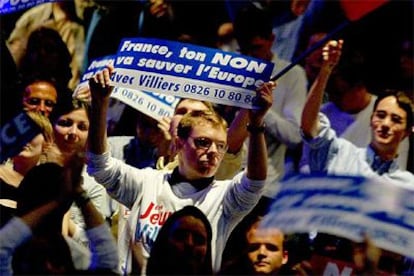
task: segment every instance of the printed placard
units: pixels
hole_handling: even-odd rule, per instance
[[[353,263],[340,260],[316,254],[313,254],[310,261],[312,269],[312,275],[338,275],[345,276],[356,275],[354,269],[355,271],[355,266]]]
[[[26,9],[45,3],[59,1],[57,0],[0,0],[0,14],[4,14],[11,13]]]
[[[273,63],[234,53],[226,52],[216,49],[197,46],[190,44],[165,40],[144,38],[127,38],[122,41],[118,50],[115,62],[116,71],[111,79],[116,86],[182,97],[208,101],[216,103],[247,108],[253,108],[255,91],[263,82],[268,81],[274,67]]]
[[[74,95],[75,94],[76,94],[78,90],[85,88],[83,87],[88,87],[89,83],[89,79],[93,77],[98,71],[103,70],[106,66],[110,64],[114,65],[114,64],[116,57],[115,55],[108,55],[103,57],[95,59],[91,62],[86,70],[82,76],[79,83],[75,89]]]
[[[268,214],[263,222],[264,226],[274,226],[280,228],[287,233],[317,231],[343,237],[358,242],[363,241],[363,235],[367,234],[378,247],[404,255],[414,257],[414,200],[414,191],[402,188],[394,184],[376,179],[367,179],[359,177],[300,175],[291,178],[281,183],[281,189],[274,201]]]
[[[41,131],[39,126],[24,112],[20,113],[11,120],[1,127],[0,132],[0,162],[3,162],[9,158],[14,156],[22,151],[23,147],[35,137]]]
[[[174,113],[175,106],[178,104],[179,98],[169,95],[147,92],[125,88],[115,87],[111,94],[111,97],[119,100],[128,105],[153,118],[159,120],[163,117],[171,117]]]
[[[136,90],[120,87],[115,85],[114,89],[111,94],[111,97],[116,99],[155,119],[158,120],[165,116],[170,117],[173,115],[175,106],[178,104],[179,98],[169,95]],[[92,61],[83,75],[79,84],[75,90],[75,94],[82,89],[88,88],[89,83],[89,79],[93,77],[97,72],[103,69],[110,64],[114,65],[116,57],[115,55],[110,55],[96,59]]]

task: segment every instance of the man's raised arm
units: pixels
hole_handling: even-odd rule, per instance
[[[109,66],[101,71],[95,74],[95,76],[89,80],[89,84],[91,93],[92,100],[91,105],[91,111],[89,116],[90,120],[90,127],[88,137],[88,143],[89,151],[95,154],[102,154],[107,151],[107,126],[106,117],[109,104],[109,97],[113,88],[110,84],[110,77],[115,69],[111,66]]]
[[[267,175],[267,150],[264,133],[264,117],[266,113],[270,108],[273,102],[272,91],[274,89],[275,83],[273,82],[264,83],[264,84],[257,92],[257,109],[249,110],[249,123],[247,127],[249,134],[248,161],[247,159],[247,178],[254,180],[265,180]]]
[[[331,39],[324,47],[322,53],[323,59],[323,63],[319,73],[317,77],[312,85],[307,98],[302,114],[301,124],[301,128],[305,137],[312,138],[318,135],[319,128],[319,120],[318,116],[322,102],[324,92],[329,78],[331,74],[333,69],[336,65],[340,59],[343,40],[336,41]]]

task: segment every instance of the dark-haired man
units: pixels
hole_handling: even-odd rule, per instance
[[[330,122],[323,114],[319,113],[323,95],[329,77],[341,54],[342,41],[330,41],[325,46],[322,53],[324,60],[321,70],[310,91],[303,112],[301,126],[305,144],[310,148],[308,158],[311,172],[321,172],[331,174],[354,175],[369,177],[378,177],[409,189],[414,189],[414,175],[409,172],[400,169],[397,163],[398,150],[402,140],[412,134],[413,126],[413,104],[404,92],[396,91],[386,91],[376,99],[370,123],[372,135],[371,143],[365,148],[359,148],[348,141],[337,137],[335,132],[330,127]]]

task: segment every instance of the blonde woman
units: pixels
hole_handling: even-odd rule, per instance
[[[17,188],[27,172],[47,157],[43,154],[45,149],[53,142],[53,129],[51,123],[47,117],[37,112],[30,111],[26,113],[40,128],[41,132],[37,135],[29,142],[24,146],[20,153],[12,157],[4,164],[0,165],[0,223],[1,227],[13,216],[16,205]]]

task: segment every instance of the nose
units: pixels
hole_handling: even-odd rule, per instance
[[[216,143],[214,142],[212,142],[208,150],[208,152],[218,153],[218,149]]]
[[[392,120],[391,120],[390,116],[386,116],[382,121],[382,127],[388,127],[392,124]]]
[[[44,101],[40,101],[39,105],[37,105],[37,111],[43,113],[41,114],[46,114],[47,110],[47,108]]]
[[[187,235],[186,236],[185,243],[187,247],[193,247],[194,243],[193,235],[189,234]]]
[[[76,135],[78,131],[78,129],[76,125],[77,124],[71,124],[73,125],[69,128],[68,133],[70,135]]]
[[[265,256],[267,251],[266,248],[266,246],[264,245],[260,245],[258,252],[259,252],[259,255]]]

